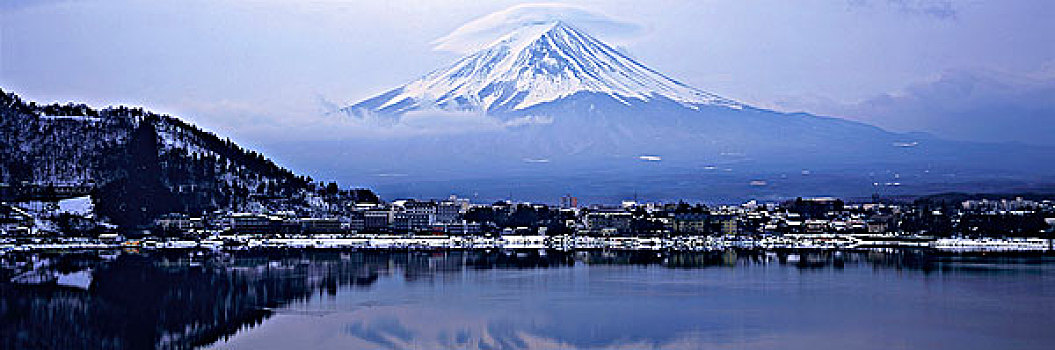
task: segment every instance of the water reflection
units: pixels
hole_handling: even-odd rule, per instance
[[[359,252],[321,251],[264,251],[217,253],[183,251],[10,254],[0,257],[0,336],[2,348],[184,348],[208,345],[251,348],[348,348],[554,348],[639,347],[696,348],[704,344],[744,348],[803,347],[834,334],[850,335],[824,341],[860,349],[899,345],[894,340],[926,343],[937,338],[967,347],[1029,347],[1054,339],[1025,321],[1036,319],[1038,326],[1055,312],[1054,265],[1050,256],[938,256],[927,251],[809,252],[724,251],[720,252],[531,251]],[[958,322],[956,317],[969,317],[970,322]]]

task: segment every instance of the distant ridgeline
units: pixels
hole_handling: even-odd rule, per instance
[[[227,139],[223,139],[172,116],[156,114],[139,108],[115,107],[97,110],[82,104],[55,104],[42,106],[21,100],[17,95],[0,90],[0,195],[6,201],[51,200],[91,194],[98,214],[126,227],[141,225],[162,214],[173,212],[195,213],[220,209],[242,209],[257,198],[281,198],[291,201],[306,201],[315,194],[327,194],[327,188],[315,185],[310,177],[299,176],[275,164],[260,154],[240,147]],[[367,189],[348,192],[364,201],[377,201],[376,196]]]

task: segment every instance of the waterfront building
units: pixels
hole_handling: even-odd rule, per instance
[[[241,234],[254,234],[273,233],[272,220],[267,215],[252,213],[235,213],[230,215],[230,220],[229,225],[234,232]]]
[[[439,223],[451,223],[455,222],[459,219],[462,212],[462,206],[460,203],[453,201],[443,201],[436,206],[435,221]]]
[[[479,235],[482,231],[482,224],[476,223],[463,220],[459,222],[445,223],[440,223],[433,226],[433,231],[445,233],[454,236]]]
[[[629,233],[631,221],[631,213],[621,209],[612,209],[605,208],[601,209],[592,209],[587,215],[587,226],[589,230],[600,233],[602,230],[611,229],[603,232],[609,234]]]
[[[674,232],[682,234],[699,235],[708,233],[708,222],[709,214],[704,212],[676,212],[674,215]]]
[[[308,234],[326,234],[339,233],[344,231],[342,228],[342,224],[338,219],[332,218],[305,218],[300,220],[301,232]]]
[[[393,214],[389,209],[372,209],[370,210],[363,211],[364,229],[367,230],[374,230],[387,229],[392,222]]]
[[[392,228],[398,231],[417,231],[426,229],[436,222],[435,219],[435,214],[431,213],[409,212],[398,212],[393,215]]]
[[[362,211],[355,211],[350,213],[349,212],[347,219],[348,229],[353,232],[360,232],[366,229],[365,216]]]
[[[165,215],[154,221],[155,228],[165,231],[187,231],[203,229],[205,225],[202,218],[193,218],[185,214],[172,213]]]

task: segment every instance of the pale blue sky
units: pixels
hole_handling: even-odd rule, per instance
[[[432,42],[471,20],[522,2],[514,1],[420,1],[258,0],[254,1],[14,0],[0,4],[0,86],[39,101],[76,100],[98,105],[117,103],[135,104],[178,115],[251,145],[307,137],[349,137],[334,120],[319,116],[323,100],[346,105],[400,85],[454,60],[458,54],[433,50]],[[1055,20],[1055,1],[826,0],[822,1],[652,1],[581,1],[574,4],[640,27],[635,36],[613,38],[622,48],[648,66],[698,88],[761,107],[835,115],[874,124],[897,131],[922,130],[950,138],[1053,143],[1040,137],[1055,130]],[[604,40],[607,33],[593,33]]]

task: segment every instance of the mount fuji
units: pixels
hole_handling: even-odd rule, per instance
[[[542,104],[567,98],[580,93],[588,93],[606,96],[625,105],[644,102],[659,98],[672,100],[688,108],[695,109],[702,105],[742,108],[742,104],[691,87],[667,77],[637,62],[597,39],[561,21],[553,21],[520,28],[502,37],[484,49],[463,58],[448,67],[433,72],[399,88],[345,109],[348,113],[364,109],[381,113],[399,113],[430,108],[481,111],[490,113],[520,111]]]
[[[395,124],[410,116],[432,115],[442,123],[452,116],[474,115],[499,127],[483,132],[431,136],[385,142],[346,140],[340,147],[373,156],[354,160],[363,170],[377,174],[400,174],[372,184],[384,190],[387,182],[406,195],[430,193],[420,182],[438,183],[442,190],[518,192],[503,184],[497,191],[481,183],[506,183],[504,179],[517,178],[524,191],[547,192],[545,199],[563,192],[582,193],[586,189],[611,195],[665,188],[655,197],[677,197],[691,191],[766,197],[815,194],[865,195],[888,183],[901,191],[924,193],[949,182],[977,182],[994,177],[1036,182],[1037,173],[1048,177],[1055,172],[1051,163],[1043,161],[1052,150],[1019,145],[949,141],[918,133],[894,133],[863,123],[802,113],[786,113],[758,108],[686,85],[644,65],[582,30],[562,21],[541,21],[515,29],[483,48],[407,84],[341,109],[339,114],[352,120],[369,118]],[[335,166],[333,174],[347,174],[349,169]],[[473,182],[458,182],[466,179],[485,179]],[[611,182],[614,175],[623,182]]]

